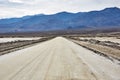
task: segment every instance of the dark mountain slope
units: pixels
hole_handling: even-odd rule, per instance
[[[51,15],[47,15],[39,14],[40,15],[27,16],[20,18],[1,19],[0,22],[0,32],[7,32],[24,31],[35,31],[52,30],[56,30],[73,29],[94,28],[99,28],[120,27],[120,9],[116,7],[112,7],[114,8],[107,8],[103,10],[99,11],[84,12],[74,13],[63,12]]]

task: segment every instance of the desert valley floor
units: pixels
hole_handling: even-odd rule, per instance
[[[120,80],[120,65],[116,63],[115,63],[108,59],[93,52],[63,37],[56,37],[56,38],[43,42],[27,48],[12,52],[11,53],[0,56],[0,80]]]

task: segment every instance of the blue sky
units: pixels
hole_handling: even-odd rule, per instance
[[[120,9],[120,0],[0,0],[0,18],[16,17],[19,17],[27,15],[42,14],[40,13],[48,14],[52,14],[64,11],[72,12],[74,13],[79,12],[83,12],[95,10],[99,10],[103,9],[107,7],[119,7]]]

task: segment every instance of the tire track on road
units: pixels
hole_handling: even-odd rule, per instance
[[[34,64],[34,61],[36,65],[36,60],[40,58],[42,54],[43,56],[45,52],[45,51],[49,49],[51,47],[47,46],[49,47],[45,47],[45,48],[41,50],[43,51],[39,53],[43,53],[35,56],[37,57],[35,57],[24,66],[17,71],[10,79],[9,77],[9,80],[13,80],[14,77],[18,75],[25,69],[32,64]],[[33,67],[34,66],[31,66],[31,70]],[[46,57],[45,55],[44,59]],[[28,70],[27,74],[29,72]],[[49,51],[48,50],[48,52],[49,52]],[[46,53],[46,55],[47,55],[47,54]],[[24,75],[24,74],[23,73],[23,75]]]
[[[11,80],[13,80],[14,77],[20,74],[20,72],[21,72],[26,68],[28,68],[26,67],[32,64],[33,62],[37,63],[35,62],[37,58],[38,58],[42,55],[41,53],[38,57],[38,55],[33,59],[29,62],[23,67],[20,69],[18,69],[20,70],[16,72],[10,79]],[[44,51],[43,50],[43,52],[44,52]]]

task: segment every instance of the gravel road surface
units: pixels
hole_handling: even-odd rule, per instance
[[[7,54],[2,56],[0,56],[0,80],[120,80],[120,65],[114,63],[108,59],[82,47],[62,37],[58,37],[51,40],[41,43],[38,44],[34,46]]]

